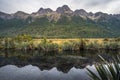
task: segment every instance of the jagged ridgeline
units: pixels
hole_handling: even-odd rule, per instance
[[[1,12],[0,13],[0,36],[3,37],[11,37],[15,36],[19,34],[29,34],[34,37],[39,37],[46,36],[52,38],[71,38],[86,37],[90,38],[99,37],[119,37],[120,35],[120,14],[114,14],[116,15],[110,14],[108,14],[100,12],[95,13],[89,12],[84,11],[86,10],[80,9],[73,11],[66,5],[65,5],[61,7],[58,7],[56,11],[54,11],[49,8],[43,9],[45,8],[40,8],[38,11],[31,14],[26,13],[21,11],[19,11],[13,14],[8,14]]]

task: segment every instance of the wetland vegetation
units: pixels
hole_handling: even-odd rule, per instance
[[[91,50],[120,50],[120,38],[104,38],[100,39],[98,38],[94,39],[88,38],[72,39],[48,39],[45,37],[44,37],[41,39],[34,39],[29,35],[28,35],[22,34],[24,35],[19,35],[15,37],[11,38],[1,38],[0,41],[0,49],[3,50],[9,49],[12,50],[36,50],[49,52],[50,50],[50,52],[55,51],[55,52],[66,51],[76,51]]]

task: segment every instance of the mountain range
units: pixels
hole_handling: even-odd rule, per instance
[[[58,7],[55,12],[52,9],[48,8],[41,8],[36,12],[34,12],[30,14],[20,11],[17,12],[13,14],[9,14],[2,12],[0,12],[0,36],[3,37],[12,37],[21,34],[29,34],[34,37],[41,37],[46,36],[52,38],[76,38],[80,37],[91,38],[96,38],[115,37],[119,37],[120,35],[120,14],[109,14],[101,12],[94,13],[85,11],[84,9],[78,9],[74,11],[73,11],[66,5],[61,6],[63,7]]]

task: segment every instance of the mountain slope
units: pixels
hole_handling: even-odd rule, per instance
[[[86,37],[119,37],[120,35],[120,15],[113,15],[100,12],[95,13],[89,12],[89,13],[82,9],[73,11],[66,5],[63,6],[56,9],[58,10],[54,11],[49,8],[45,9],[41,8],[36,12],[29,14],[19,11],[14,14],[8,14],[1,12],[0,13],[0,35],[1,37],[6,36],[15,36],[19,34],[29,34],[33,36],[34,37],[41,37],[45,36],[50,37],[57,37],[66,38]]]

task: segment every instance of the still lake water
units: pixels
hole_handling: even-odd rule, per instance
[[[120,51],[93,51],[75,52],[68,52],[70,51],[57,53],[54,52],[50,53],[51,52],[47,53],[36,51],[0,51],[0,80],[90,80],[86,68],[88,68],[95,72],[96,72],[94,65],[96,63],[101,62],[98,56],[99,55],[103,56],[105,59],[109,60],[111,57],[112,56],[119,54],[120,54]]]

